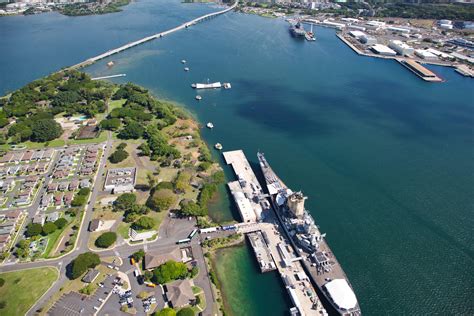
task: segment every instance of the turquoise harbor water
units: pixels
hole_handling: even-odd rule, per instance
[[[273,168],[290,187],[303,190],[309,198],[307,204],[351,281],[365,315],[473,314],[474,269],[474,82],[457,74],[450,68],[430,67],[447,81],[441,84],[426,83],[395,62],[358,56],[335,37],[333,29],[316,28],[317,42],[310,43],[290,38],[285,21],[231,13],[100,62],[85,70],[94,75],[126,73],[128,77],[114,80],[118,82],[131,81],[151,89],[156,95],[176,101],[192,111],[203,124],[211,120],[216,127],[211,131],[204,128],[203,135],[210,145],[220,141],[226,150],[242,148],[251,162],[255,164],[257,150],[263,151]],[[128,41],[175,25],[214,8],[210,6],[188,5],[171,1],[159,2],[145,0],[133,4],[117,16],[66,18],[56,14],[0,19],[0,46],[9,48],[2,50],[0,88],[3,92],[14,89],[37,77]],[[245,247],[219,253],[219,270],[231,310],[235,315],[283,315],[288,307],[276,275],[261,275],[256,272],[253,259]],[[208,81],[232,82],[232,90],[201,91],[202,102],[195,102],[190,83]],[[220,217],[226,220],[236,215],[227,209],[230,202],[222,201]],[[188,60],[189,73],[184,72],[180,59]],[[110,71],[105,64],[113,59],[117,64]]]

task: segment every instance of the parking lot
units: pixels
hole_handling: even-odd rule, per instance
[[[102,304],[104,304],[112,293],[114,276],[108,276],[103,283],[103,287],[98,287],[94,295],[90,296],[83,295],[76,292],[71,292],[62,296],[49,311],[49,315],[54,316],[90,315],[95,314],[100,308]]]

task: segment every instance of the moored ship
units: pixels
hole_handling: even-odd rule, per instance
[[[291,25],[290,28],[290,32],[293,36],[298,37],[305,37],[306,33],[302,24],[299,21]]]
[[[304,207],[304,202],[306,198],[301,192],[294,192],[286,186],[270,167],[262,153],[257,153],[261,169],[265,178],[266,186],[276,213],[284,229],[290,238],[293,245],[299,255],[306,259],[301,261],[311,278],[320,291],[328,300],[337,313],[346,316],[356,316],[361,315],[360,307],[351,285],[344,271],[329,247],[325,239],[326,234],[321,234],[313,218]]]

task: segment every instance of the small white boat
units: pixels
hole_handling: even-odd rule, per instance
[[[198,95],[196,95],[195,99],[199,101],[202,100],[202,96]]]
[[[181,60],[181,63],[184,64],[186,63],[186,60],[182,59],[184,60]]]
[[[212,129],[214,126],[212,122],[208,122],[206,126],[208,127],[206,128]]]
[[[231,89],[231,84],[229,83],[224,83],[223,85],[224,89]]]
[[[186,68],[185,66],[184,71],[186,71],[186,72],[190,70],[187,66]]]
[[[223,149],[223,147],[220,143],[216,143],[214,147],[216,148],[214,149],[221,150]]]

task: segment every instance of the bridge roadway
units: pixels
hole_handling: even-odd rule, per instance
[[[163,37],[172,33],[189,27],[198,23],[202,21],[219,15],[224,14],[234,9],[238,5],[238,0],[236,0],[233,5],[223,10],[211,13],[204,15],[182,24],[169,30],[146,37],[136,41],[126,44],[122,46],[106,52],[97,56],[87,59],[87,60],[72,66],[68,69],[76,69],[90,65],[100,60],[110,56],[121,52],[149,41]]]

